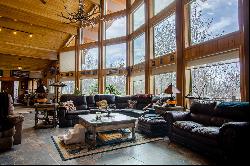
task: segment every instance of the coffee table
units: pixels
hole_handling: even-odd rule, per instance
[[[136,118],[134,118],[124,115],[117,113],[112,113],[110,117],[107,117],[107,114],[105,113],[103,114],[102,115],[101,120],[96,120],[96,115],[94,114],[83,115],[79,115],[80,123],[81,124],[86,127],[87,131],[93,134],[93,138],[91,142],[91,143],[95,148],[97,145],[97,133],[99,132],[110,131],[114,130],[123,129],[132,128],[132,140],[135,140],[136,137],[135,134]]]

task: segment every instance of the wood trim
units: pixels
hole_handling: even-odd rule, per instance
[[[242,47],[240,47],[240,55],[241,73],[241,95],[242,101],[248,101],[249,103],[249,0],[239,0],[239,9],[240,7],[239,13],[240,11],[239,15],[241,16],[240,23],[240,28],[243,32],[242,39],[242,43],[243,41]]]
[[[127,29],[126,32],[127,39],[126,44],[127,42],[126,49],[127,49],[126,56],[127,54],[126,59],[127,60],[126,67],[128,72],[127,71],[126,84],[126,94],[129,95],[131,94],[131,75],[130,70],[128,70],[130,68],[128,67],[132,65],[132,44],[128,38],[129,35],[132,29],[131,22],[132,24],[132,17],[130,15],[129,10],[131,6],[131,0],[126,0],[127,10],[126,17],[127,15],[126,24]]]
[[[180,91],[182,93],[178,94],[177,95],[177,105],[182,106],[184,106],[185,86],[185,61],[184,57],[185,57],[184,53],[185,43],[185,38],[184,33],[185,33],[184,14],[184,4],[182,0],[176,0],[176,29],[177,49],[176,53],[177,59],[177,73],[176,71],[177,79],[177,87]]]
[[[124,37],[115,38],[107,40],[104,40],[103,42],[104,46],[114,45],[117,44],[126,43],[127,39],[127,37],[126,36],[122,36]]]
[[[153,27],[154,26],[165,19],[170,16],[175,12],[176,8],[175,1],[173,2],[159,13],[157,15],[153,16],[153,10],[152,12],[149,23],[150,27]],[[151,4],[153,8],[153,3],[154,2],[151,2],[152,4]]]
[[[239,32],[234,32],[224,36],[217,38],[208,41],[197,45],[191,46],[185,49],[185,59],[186,61],[190,61],[215,54],[219,52],[222,52],[239,48],[242,43],[241,40],[242,33],[238,31]]]
[[[128,11],[131,15],[144,1],[145,0],[135,0],[135,1],[131,6]]]
[[[103,94],[105,90],[103,71],[104,67],[104,62],[105,58],[104,49],[106,49],[102,46],[104,46],[104,32],[105,28],[104,25],[105,27],[104,21],[100,20],[99,23],[99,32],[98,36],[99,42],[99,55],[98,72],[98,85],[99,93],[102,94]],[[105,1],[102,1],[102,8],[103,10],[104,9],[105,3]],[[104,10],[101,11],[101,15],[104,16],[105,12]]]

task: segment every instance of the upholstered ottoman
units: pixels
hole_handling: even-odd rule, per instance
[[[155,137],[156,136],[166,136],[167,134],[167,123],[164,119],[164,118],[159,115],[155,114],[147,114],[138,118],[138,129],[140,132],[149,136]]]

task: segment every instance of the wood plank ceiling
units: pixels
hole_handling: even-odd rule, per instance
[[[78,0],[0,0],[0,69],[5,70],[16,70],[18,66],[24,65],[23,69],[33,71],[42,70],[48,66],[52,61],[57,59],[58,50],[65,45],[72,36],[76,34],[76,26],[64,23],[66,20],[60,17],[61,11],[66,15],[64,4],[70,12],[75,12],[78,8]],[[86,1],[87,10],[91,10],[97,1],[95,0]]]

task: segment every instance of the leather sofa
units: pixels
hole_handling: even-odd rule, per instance
[[[91,96],[86,96],[66,95],[62,95],[60,99],[60,102],[64,102],[72,100],[76,108],[76,111],[68,111],[63,107],[59,107],[58,113],[59,127],[71,127],[78,123],[79,121],[78,115],[82,115],[92,113],[96,113],[94,112],[99,111],[97,106],[96,103],[102,100],[106,100],[107,101],[110,108],[114,108],[113,111],[130,116],[135,117],[139,117],[145,113],[146,112],[142,109],[151,103],[152,101],[152,96],[150,95],[144,95],[124,96],[120,96],[101,94],[97,94],[99,95]],[[132,109],[128,107],[128,100],[136,100],[137,102],[136,107]]]
[[[221,161],[236,161],[240,162],[246,156],[245,152],[249,150],[250,138],[250,115],[249,102],[223,102],[217,105],[214,103],[203,104],[197,103],[193,103],[190,108],[190,112],[166,112],[164,116],[165,119],[168,124],[168,134],[171,141],[176,142],[189,147],[202,153],[210,156]]]
[[[13,145],[16,145],[21,144],[22,132],[22,125],[24,120],[24,116],[19,114],[14,114],[14,110],[13,101],[11,97],[11,96],[6,93],[0,93],[0,102],[1,100],[0,107],[0,151],[4,151],[12,148]]]

